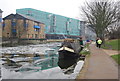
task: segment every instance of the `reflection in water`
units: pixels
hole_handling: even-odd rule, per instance
[[[65,61],[61,59],[61,63],[59,58],[59,63],[58,60],[58,55],[59,57],[58,52],[58,48],[59,50],[60,46],[56,47],[58,46],[55,47],[55,46],[45,51],[45,54],[33,53],[35,54],[16,54],[18,53],[14,54],[16,53],[8,54],[3,54],[2,57],[2,61],[4,61],[4,63],[2,65],[3,67],[10,70],[10,71],[21,72],[37,72],[43,70],[49,69],[55,67],[59,66],[57,65],[59,64],[65,66],[63,67],[67,67],[71,66],[71,62],[73,64],[77,61],[73,60],[73,62],[70,58],[70,61]]]
[[[43,70],[55,67],[57,66],[58,59],[58,55],[54,54],[54,55],[48,57],[42,60],[35,60],[38,62],[34,62],[33,66],[34,65],[36,67],[41,67],[41,70]]]
[[[15,71],[17,72],[20,71],[18,72],[29,71],[38,71],[47,69],[52,68],[57,66],[58,56],[59,55],[52,55],[54,56],[43,58],[45,59],[39,59],[35,60],[34,59],[32,63],[26,66],[23,66]]]
[[[43,70],[59,66],[57,64],[58,60],[58,56],[57,51],[58,48],[55,48],[51,50],[47,50],[46,52],[47,53],[43,55],[35,54],[3,54],[2,59],[2,61],[4,61],[3,65],[2,63],[3,67],[5,67],[7,69],[13,70],[17,72],[32,71],[36,72],[37,71]]]

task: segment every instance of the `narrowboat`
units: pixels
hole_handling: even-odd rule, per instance
[[[62,69],[66,69],[72,66],[72,65],[76,65],[77,62],[81,55],[79,54],[80,50],[81,46],[80,48],[79,42],[72,39],[65,39],[58,51],[59,56],[58,59],[58,66]]]

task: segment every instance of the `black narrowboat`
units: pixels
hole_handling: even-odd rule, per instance
[[[58,66],[62,69],[66,69],[73,65],[75,65],[80,57],[80,53],[79,55],[80,50],[80,46],[79,42],[76,41],[72,39],[65,39],[60,48],[58,52],[59,53]]]

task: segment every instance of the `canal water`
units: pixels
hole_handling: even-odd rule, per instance
[[[2,79],[75,79],[77,75],[82,67],[84,63],[83,61],[79,61],[76,66],[73,73],[71,74],[64,74],[60,67],[59,67],[57,63],[58,63],[58,50],[61,45],[61,43],[51,43],[47,44],[33,45],[24,46],[12,47],[8,47],[0,49],[0,61],[1,73]]]
[[[3,49],[4,53],[2,53],[1,58],[3,62],[2,66],[7,69],[9,69],[16,72],[32,71],[36,71],[34,72],[48,69],[59,66],[57,65],[58,61],[58,52],[57,52],[61,43],[52,43],[50,44],[45,44],[38,46],[40,45],[28,46],[26,47],[33,50],[33,51],[31,52],[34,54],[26,54],[26,53],[25,51],[26,51],[29,49],[25,50],[27,48],[23,47],[25,46],[21,47],[17,47],[17,49],[18,50],[14,50],[16,49],[14,46],[13,49],[10,49],[9,48],[7,49],[8,48]],[[22,53],[18,52],[20,53],[17,52],[21,50],[21,48],[24,49],[24,52],[25,52],[24,55],[22,51]],[[9,53],[6,51],[9,51],[10,52],[10,50],[12,50],[11,52],[14,52],[14,53]],[[37,50],[38,51],[39,49],[39,52],[36,53],[35,51]],[[34,50],[32,49],[36,49]],[[44,48],[46,49],[43,49]]]

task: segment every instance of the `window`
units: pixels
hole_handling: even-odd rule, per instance
[[[5,23],[3,21],[2,27],[5,27]]]
[[[28,23],[24,23],[24,28],[26,29],[28,27]]]
[[[34,26],[32,27],[34,27],[34,31],[39,31],[40,27],[38,22],[34,22]]]
[[[25,28],[29,26],[28,25],[26,22],[24,25]]]
[[[3,22],[2,27],[4,31],[5,23],[6,22]]]
[[[16,37],[17,33],[16,34],[16,29],[12,29],[12,33],[13,37]]]
[[[16,33],[16,29],[12,29],[12,32],[15,33]]]
[[[13,22],[11,23],[13,28],[14,27],[16,26],[16,22]]]
[[[16,19],[13,19],[12,22],[16,22]]]
[[[17,33],[16,32],[12,32],[13,37],[16,37]]]
[[[38,33],[40,29],[36,28],[34,28],[34,31],[38,31]]]
[[[28,20],[24,20],[24,27],[27,28],[28,26]]]
[[[33,25],[34,29],[34,31],[38,31],[39,33],[40,29],[39,23],[34,23],[34,27]]]
[[[12,19],[11,22],[11,26],[14,27],[16,26],[16,19]]]

